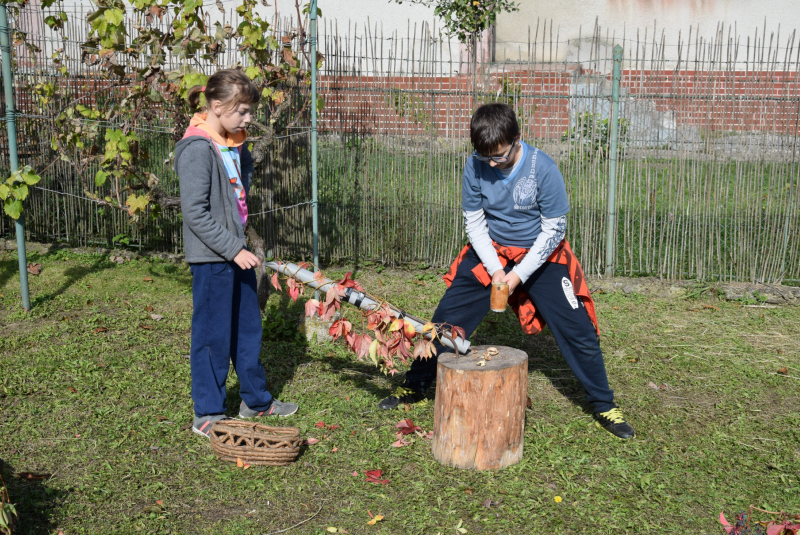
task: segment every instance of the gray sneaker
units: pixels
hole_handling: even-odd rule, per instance
[[[223,414],[218,414],[216,415],[209,415],[201,417],[195,417],[193,422],[192,431],[199,435],[209,438],[213,422],[231,419]]]
[[[260,411],[252,410],[242,401],[240,406],[239,417],[244,418],[263,416],[288,416],[294,414],[298,409],[298,405],[294,403],[277,401],[279,400],[274,399],[267,410]]]

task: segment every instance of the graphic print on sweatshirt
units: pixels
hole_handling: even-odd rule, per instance
[[[529,175],[519,180],[516,185],[513,192],[514,203],[514,210],[533,210],[536,206],[536,201],[538,189],[538,185],[536,175],[536,162],[539,149],[535,147],[531,158],[530,171]]]
[[[241,161],[239,151],[237,147],[226,147],[214,142],[221,155],[223,160],[230,184],[233,188],[241,223],[245,225],[247,220],[248,212],[246,201],[246,195],[240,175],[241,165]]]

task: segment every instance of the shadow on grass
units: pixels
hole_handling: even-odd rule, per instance
[[[18,264],[18,260],[14,258],[9,259],[0,261],[0,288],[3,288],[5,284],[15,276],[19,276]]]
[[[93,273],[97,273],[109,269],[113,265],[108,259],[108,255],[102,255],[97,257],[89,267],[81,266],[74,266],[64,270],[64,275],[66,279],[59,287],[50,292],[37,296],[32,303],[33,307],[39,306],[58,297],[68,290],[75,284],[88,275]],[[48,256],[45,255],[38,258],[46,260]],[[47,269],[46,265],[43,270]]]
[[[13,533],[37,534],[48,535],[54,532],[57,527],[54,518],[59,503],[66,496],[67,491],[55,489],[48,485],[48,476],[42,479],[22,479],[18,476],[18,472],[0,457],[0,474],[5,482],[11,502],[15,507],[17,514],[17,522],[14,526]]]

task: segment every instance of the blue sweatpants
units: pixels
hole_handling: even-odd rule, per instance
[[[536,308],[552,332],[567,363],[586,391],[586,400],[597,411],[604,412],[615,407],[613,391],[609,387],[604,361],[595,328],[582,302],[569,298],[562,284],[563,278],[570,279],[566,265],[546,262],[515,292],[524,291],[529,294]],[[456,277],[439,303],[432,319],[433,323],[446,323],[463,328],[468,339],[489,311],[491,286],[484,287],[470,271],[481,262],[474,250],[470,249],[458,266]],[[405,383],[407,387],[418,391],[427,389],[436,377],[436,359],[415,359],[406,375]],[[437,351],[451,351],[437,342]],[[515,264],[511,261],[504,270],[508,273]]]
[[[267,389],[265,371],[259,360],[262,336],[261,316],[256,291],[256,278],[254,269],[243,270],[233,262],[194,263],[190,267],[193,278],[193,309],[191,339],[191,363],[192,395],[195,413],[199,417],[226,413],[226,381],[231,361],[240,381],[240,396],[249,408],[259,411],[268,409],[273,397]]]

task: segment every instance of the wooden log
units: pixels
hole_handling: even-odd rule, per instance
[[[476,346],[467,354],[456,357],[453,353],[444,353],[438,360],[434,418],[433,457],[440,462],[461,468],[480,470],[505,468],[518,462],[523,456],[524,429],[527,389],[528,358],[526,353],[517,349],[502,346]],[[499,352],[486,361],[487,349],[494,348]]]

